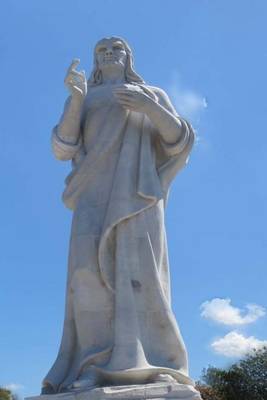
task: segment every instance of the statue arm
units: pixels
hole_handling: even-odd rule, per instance
[[[113,92],[119,103],[125,108],[134,111],[144,113],[148,117],[159,136],[168,154],[177,154],[183,151],[187,144],[195,139],[193,130],[187,122],[178,116],[168,97],[164,91],[158,88],[148,87],[148,89],[153,91],[157,95],[157,99],[153,98],[139,88],[117,88]]]
[[[175,154],[182,152],[189,142],[194,141],[194,132],[190,124],[179,116],[170,101],[166,93],[162,90],[157,88],[152,89],[157,96],[160,102],[150,101],[146,110],[146,114],[154,125],[167,152]]]
[[[81,123],[83,104],[83,98],[76,96],[71,96],[66,100],[64,111],[58,125],[53,129],[52,136],[52,146],[53,152],[57,159],[64,160],[68,160],[72,159],[80,148],[82,143],[81,138]]]
[[[87,93],[87,81],[84,71],[77,71],[76,68],[80,61],[79,59],[74,59],[68,69],[64,82],[72,95],[66,100],[64,111],[59,123],[54,129],[52,135],[52,149],[57,159],[64,160],[69,160],[74,158],[76,154],[81,148],[82,144],[81,131],[81,124],[84,100]]]

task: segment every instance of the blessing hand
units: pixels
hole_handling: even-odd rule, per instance
[[[153,102],[151,98],[138,87],[119,87],[121,88],[114,89],[113,93],[119,104],[123,106],[125,108],[131,111],[141,112],[146,114]]]
[[[64,82],[73,96],[80,96],[85,97],[85,96],[87,92],[87,82],[86,78],[85,71],[77,71],[76,68],[80,61],[79,59],[74,59],[68,69]]]

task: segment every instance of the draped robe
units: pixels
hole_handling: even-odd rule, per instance
[[[171,308],[168,258],[164,219],[164,209],[171,180],[186,163],[194,140],[194,134],[189,124],[181,118],[182,126],[181,140],[173,144],[166,143],[155,127],[145,114],[126,110],[115,101],[110,87],[100,85],[90,89],[85,99],[79,139],[76,144],[67,143],[60,135],[60,125],[55,128],[52,137],[53,151],[58,158],[73,161],[73,170],[67,179],[63,199],[65,205],[74,211],[71,232],[64,327],[62,339],[57,359],[44,380],[44,385],[51,385],[56,392],[64,390],[87,371],[94,373],[100,382],[121,383],[140,383],[147,382],[160,373],[172,375],[179,383],[192,384],[188,371],[186,350],[176,321]],[[176,116],[175,111],[167,96],[161,89],[150,87],[157,97],[160,104]]]

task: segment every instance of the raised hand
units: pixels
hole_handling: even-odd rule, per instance
[[[85,72],[84,70],[80,71],[77,71],[76,68],[80,62],[80,60],[78,59],[74,59],[71,64],[67,71],[67,73],[64,82],[67,87],[72,95],[75,96],[80,96],[85,97],[87,92],[87,82]]]

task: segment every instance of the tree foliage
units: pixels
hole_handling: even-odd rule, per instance
[[[203,371],[202,379],[203,383],[198,386],[204,400],[267,400],[267,347],[259,350],[255,350],[252,354],[248,355],[242,360],[234,364],[226,370],[217,368],[211,366],[207,369]]]
[[[0,400],[12,400],[12,395],[11,391],[4,388],[1,388],[0,386]]]
[[[222,398],[215,390],[215,389],[210,386],[203,384],[202,385],[199,381],[197,385],[196,384],[196,388],[201,394],[201,396],[203,400],[222,400]]]

